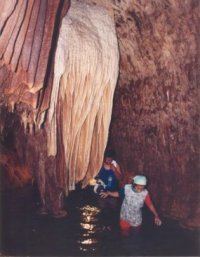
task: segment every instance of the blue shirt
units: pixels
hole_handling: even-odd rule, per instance
[[[103,167],[102,167],[97,177],[97,178],[102,180],[106,186],[106,190],[111,191],[117,191],[119,188],[118,181],[113,170],[110,169],[108,170]]]

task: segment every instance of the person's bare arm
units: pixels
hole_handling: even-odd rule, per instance
[[[100,195],[102,198],[105,198],[109,196],[116,197],[116,198],[119,197],[119,192],[115,191],[115,192],[106,191],[108,192],[101,192]]]
[[[157,225],[161,225],[162,223],[162,221],[161,221],[159,216],[156,210],[156,209],[153,204],[149,195],[146,197],[149,199],[145,199],[145,202],[148,207],[153,214],[154,214],[155,220],[155,224]]]
[[[115,165],[113,164],[111,164],[111,169],[114,171],[117,178],[117,179],[121,179],[122,175],[121,170],[119,164],[115,163]]]
[[[154,214],[155,218],[155,224],[157,225],[161,225],[162,223],[156,210],[154,206],[152,205],[150,205],[148,206],[152,213]]]

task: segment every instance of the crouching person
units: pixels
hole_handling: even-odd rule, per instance
[[[109,196],[116,197],[123,197],[123,200],[120,212],[120,227],[123,235],[128,235],[131,229],[133,228],[138,229],[141,227],[142,221],[142,208],[144,204],[145,203],[153,214],[154,214],[155,218],[155,224],[157,225],[161,225],[162,223],[156,210],[151,200],[150,196],[148,192],[145,188],[147,181],[146,177],[141,175],[138,175],[133,178],[133,180],[132,184],[126,184],[120,191],[110,192],[112,191],[103,192],[100,194],[102,198],[105,198]]]
[[[106,152],[104,157],[104,161],[102,166],[96,178],[97,183],[94,187],[94,191],[98,196],[98,201],[99,207],[108,209],[112,208],[112,209],[117,207],[118,205],[118,199],[110,194],[105,197],[99,197],[99,195],[103,192],[114,192],[119,190],[119,181],[117,176],[116,174],[117,172],[119,177],[121,173],[121,172],[118,164],[113,159],[112,153],[110,152]]]

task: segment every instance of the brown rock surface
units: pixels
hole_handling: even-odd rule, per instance
[[[182,224],[192,227],[200,226],[200,222],[197,218],[200,212],[199,197],[200,182],[199,177],[199,93],[198,85],[199,71],[199,2],[195,0],[189,1],[116,1],[115,15],[120,51],[120,74],[114,100],[114,104],[110,134],[110,144],[116,149],[118,157],[125,169],[133,174],[144,173],[149,179],[149,188],[161,212],[180,220]]]
[[[118,159],[127,177],[137,173],[144,173],[149,179],[149,189],[160,212],[171,217],[178,219],[183,226],[193,228],[200,227],[199,182],[199,77],[199,0],[182,1],[166,0],[159,1],[155,0],[112,0],[108,1],[92,0],[82,0],[78,2],[85,2],[106,8],[111,16],[115,21],[120,53],[119,78],[115,93],[108,145],[115,149]],[[66,12],[68,1],[29,1],[25,2],[15,0],[15,5],[11,5],[9,1],[1,1],[0,6],[3,11],[0,17],[0,83],[0,103],[2,107],[0,129],[3,142],[11,141],[17,151],[20,158],[24,163],[28,162],[30,172],[34,171],[39,187],[43,204],[47,210],[56,214],[62,206],[62,193],[66,188],[65,157],[66,150],[62,128],[58,125],[56,138],[57,152],[56,157],[48,156],[47,146],[48,142],[47,133],[49,127],[44,123],[50,103],[54,77],[54,56],[57,37],[51,37],[58,34],[60,19],[59,13]],[[56,111],[57,119],[62,124],[65,114],[62,105],[58,105]],[[94,154],[100,138],[95,134],[92,151]],[[74,171],[71,175],[73,183],[83,178],[80,172],[75,180]],[[14,114],[9,114],[5,107],[15,110]],[[104,152],[100,152],[94,158],[101,158]],[[24,133],[24,127],[26,132],[35,132],[34,136]],[[95,156],[86,156],[87,162]],[[100,118],[94,124],[99,125]],[[59,99],[65,101],[60,94]],[[87,176],[83,183],[87,183]],[[95,170],[93,174],[99,172]]]
[[[56,160],[47,157],[47,137],[45,131],[42,126],[45,118],[45,112],[49,107],[52,85],[53,67],[53,63],[60,26],[62,18],[66,13],[69,7],[70,1],[66,0],[57,0],[53,1],[41,0],[36,1],[32,0],[28,1],[18,0],[13,1],[1,1],[0,6],[1,11],[0,18],[0,81],[1,85],[0,89],[1,121],[1,140],[9,151],[15,151],[22,165],[28,166],[28,170],[36,180],[40,191],[41,199],[47,210],[55,215],[61,208],[60,185],[56,185],[61,172],[56,173],[55,166]]]

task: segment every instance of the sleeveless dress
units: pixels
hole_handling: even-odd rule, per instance
[[[132,226],[135,227],[141,225],[142,221],[142,213],[141,208],[143,207],[145,199],[148,193],[149,192],[145,189],[141,192],[138,193],[134,191],[131,184],[125,185],[124,192],[125,196],[123,201],[120,213],[120,219],[125,220]]]

